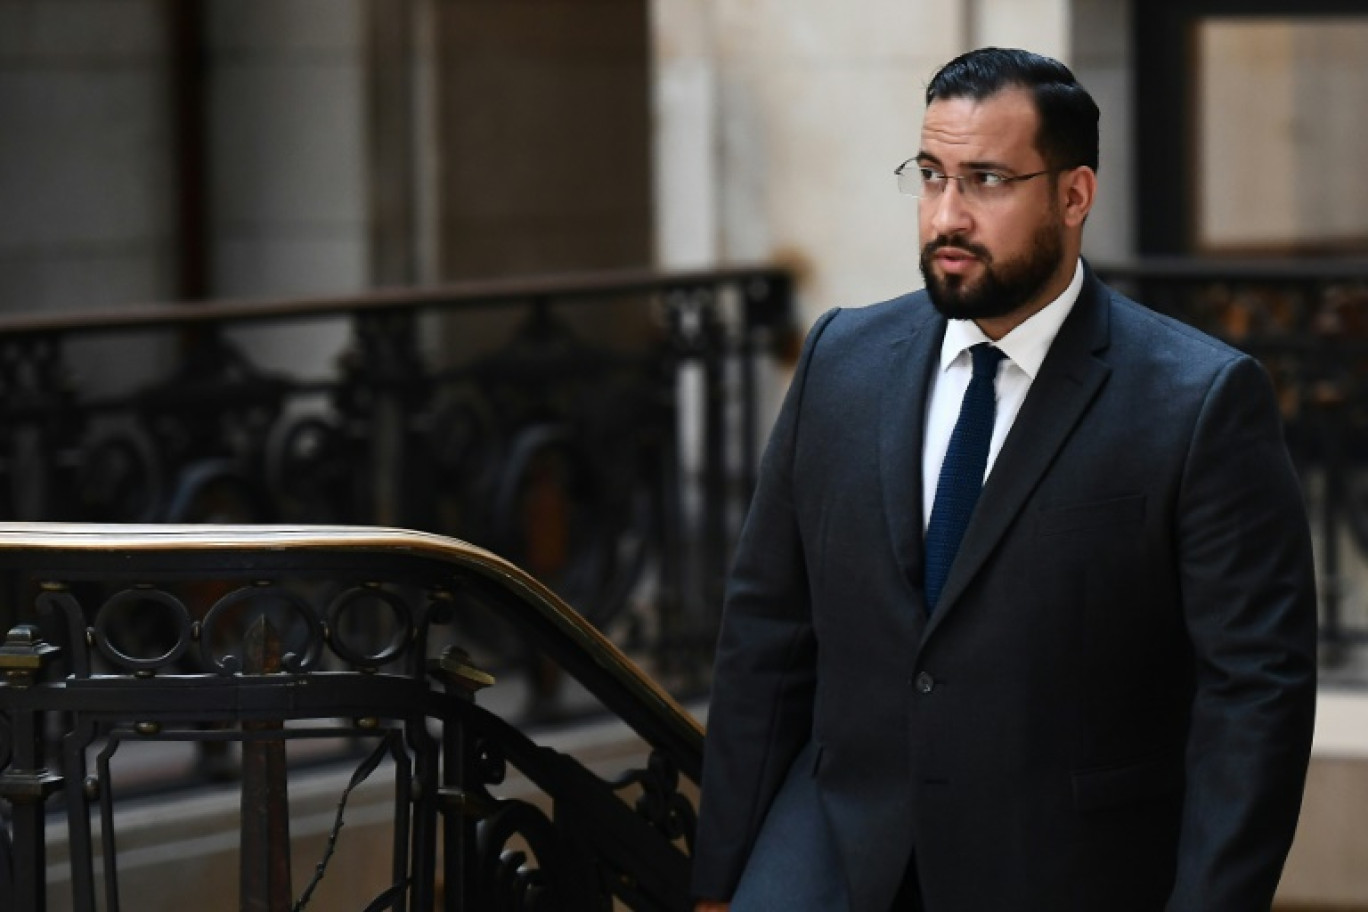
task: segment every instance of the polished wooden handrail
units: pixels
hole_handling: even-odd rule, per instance
[[[545,645],[557,653],[569,672],[609,707],[619,711],[627,701],[642,710],[623,713],[625,721],[650,743],[662,742],[686,758],[681,770],[692,778],[698,778],[703,738],[702,726],[612,642],[546,586],[514,564],[486,550],[459,540],[420,531],[379,527],[319,526],[0,523],[0,552],[23,552],[37,557],[62,553],[169,555],[200,552],[233,553],[247,556],[266,552],[401,553],[442,563],[456,573],[472,573],[512,597],[505,605],[527,607],[539,627],[550,639]],[[572,660],[573,655],[583,656],[585,663]]]
[[[102,891],[110,909],[120,909],[113,756],[126,741],[239,741],[243,752],[241,858],[268,858],[267,865],[243,863],[241,895],[255,902],[293,895],[288,868],[273,865],[289,835],[285,742],[324,738],[367,741],[371,751],[352,776],[353,787],[389,757],[394,778],[393,874],[373,905],[403,894],[417,908],[432,908],[437,883],[445,883],[449,908],[491,908],[535,884],[568,908],[598,908],[612,895],[640,909],[684,910],[695,813],[678,776],[699,780],[704,732],[696,720],[583,616],[533,576],[484,548],[431,533],[386,527],[289,525],[0,523],[0,579],[21,610],[0,651],[0,798],[12,814],[12,832],[0,831],[0,848],[13,847],[12,882],[0,875],[0,906],[38,912],[45,909],[46,799],[61,792],[66,802],[74,907],[92,912]],[[493,681],[455,641],[435,653],[431,632],[441,626],[462,637],[459,618],[464,609],[496,613],[638,735],[649,754],[645,768],[608,780],[478,704],[476,694]],[[176,645],[153,656],[127,650],[110,632],[121,612],[144,609]],[[505,763],[519,770],[548,797],[555,812],[489,790],[504,780]],[[373,603],[378,625],[359,637],[351,612]],[[526,838],[537,861],[529,866],[504,850],[515,839]],[[93,812],[99,810],[101,869],[96,869]],[[180,664],[193,642],[199,645],[198,663]],[[342,801],[329,843],[342,825]],[[305,894],[320,879],[329,851]]]
[[[131,305],[71,312],[0,315],[5,415],[0,436],[0,519],[33,521],[362,523],[421,529],[475,541],[527,564],[603,628],[648,592],[657,615],[640,650],[700,687],[705,684],[720,590],[735,532],[730,520],[749,497],[761,431],[764,367],[790,354],[793,278],[781,267],[761,265],[691,270],[622,270],[524,277],[296,298]],[[530,520],[519,499],[535,474],[575,533],[562,551],[533,560]],[[274,345],[270,333],[293,326],[328,328],[317,344]],[[536,711],[547,710],[556,677],[532,678]],[[629,311],[625,332],[600,333],[602,326]],[[0,601],[0,629],[12,625],[15,615]],[[701,508],[683,508],[697,487]]]

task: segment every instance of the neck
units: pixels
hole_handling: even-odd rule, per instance
[[[973,321],[990,340],[997,341],[1061,296],[1066,291],[1073,278],[1079,257],[1079,253],[1075,250],[1062,258],[1060,266],[1053,275],[1029,301],[1010,313],[1000,317],[977,319]]]

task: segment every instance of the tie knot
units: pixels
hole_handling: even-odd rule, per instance
[[[973,362],[973,377],[995,379],[997,364],[1006,357],[1002,350],[985,343],[980,343],[971,347],[970,351]]]

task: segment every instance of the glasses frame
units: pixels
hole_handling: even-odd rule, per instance
[[[964,184],[964,181],[987,174],[997,175],[1000,182],[996,186],[1003,186],[1027,181],[1046,174],[1059,173],[1072,169],[1067,167],[1049,168],[1021,175],[1004,176],[998,172],[986,169],[963,175],[951,175],[942,173],[933,168],[920,164],[915,157],[904,162],[895,169],[894,174],[898,181],[900,192],[918,199],[939,199],[951,180],[959,182],[962,199],[972,202],[978,202],[994,199],[992,192],[984,193],[988,188],[982,185]],[[924,169],[940,173],[944,181],[939,190],[932,193],[920,192],[910,193],[903,189],[903,178],[909,166],[919,171]],[[920,185],[923,191],[927,185],[924,179]],[[966,191],[966,186],[973,188]]]

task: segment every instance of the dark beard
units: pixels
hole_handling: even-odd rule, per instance
[[[939,237],[922,247],[920,263],[928,294],[937,310],[948,319],[993,319],[1008,316],[1031,302],[1057,272],[1063,259],[1062,233],[1059,224],[1053,218],[1037,229],[1027,254],[1019,259],[995,265],[990,253],[983,247],[951,237]],[[986,268],[978,282],[968,283],[960,276],[940,276],[932,269],[932,254],[945,246],[964,250],[979,258]]]

